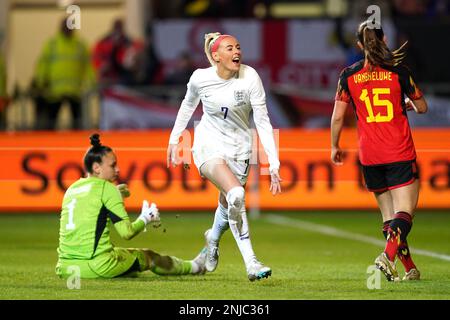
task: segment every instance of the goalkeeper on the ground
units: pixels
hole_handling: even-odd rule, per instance
[[[147,224],[155,226],[160,226],[159,211],[155,204],[150,205],[144,200],[140,216],[132,223],[124,207],[123,197],[130,196],[126,185],[115,186],[112,182],[116,180],[119,172],[116,155],[110,147],[101,145],[98,134],[94,134],[90,137],[92,146],[87,152],[84,158],[84,164],[88,177],[80,179],[71,185],[65,193],[61,210],[58,255],[58,260],[56,268],[56,274],[64,278],[71,276],[75,267],[79,268],[79,274],[81,278],[111,278],[130,274],[141,271],[150,270],[156,274],[167,275],[204,274],[205,267],[206,250],[202,250],[194,260],[183,260],[173,256],[163,256],[149,249],[128,249],[113,246],[110,239],[110,228],[112,224],[122,238],[129,240],[144,230]]]

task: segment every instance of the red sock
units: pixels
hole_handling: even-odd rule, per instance
[[[409,272],[412,268],[416,269],[416,267],[412,259],[408,245],[406,241],[402,241],[398,247],[397,256],[404,266],[406,272]]]
[[[411,229],[412,225],[412,216],[405,212],[397,212],[394,217],[389,226],[388,231],[386,246],[384,251],[388,257],[389,261],[394,261],[395,257],[397,254],[398,249],[401,242],[405,242],[408,234]]]
[[[389,261],[394,261],[396,255],[401,241],[400,240],[400,230],[398,229],[395,231],[390,228],[389,227],[387,239],[386,246],[384,251],[388,257]]]

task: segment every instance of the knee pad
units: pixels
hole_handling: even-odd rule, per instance
[[[234,187],[227,193],[226,198],[229,208],[230,209],[234,209],[238,212],[244,204],[245,196],[245,191],[243,187]]]
[[[234,187],[228,192],[226,197],[228,204],[228,213],[229,223],[238,223],[240,220],[240,213],[241,209],[244,205],[245,195],[245,191],[243,187]]]

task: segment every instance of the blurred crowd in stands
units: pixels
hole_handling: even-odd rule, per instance
[[[70,105],[72,129],[82,129],[82,100],[85,93],[94,90],[101,93],[103,89],[115,85],[130,87],[167,86],[185,86],[196,67],[194,60],[189,52],[182,52],[171,68],[162,73],[162,64],[154,45],[154,37],[151,23],[145,30],[145,35],[142,41],[137,41],[126,34],[123,20],[119,19],[112,22],[110,31],[91,48],[72,30],[67,27],[66,20],[62,21],[58,31],[44,44],[37,62],[29,93],[35,105],[36,115],[35,130],[55,130],[58,114],[63,104]],[[154,19],[179,18],[255,18],[257,10],[254,8],[268,7],[277,1],[271,0],[251,0],[247,1],[235,0],[153,0],[153,15]],[[404,18],[412,19],[416,16],[434,19],[441,17],[448,19],[450,15],[450,0],[366,0],[362,1],[349,1],[349,16],[361,17],[368,5],[375,4],[381,7],[384,15],[391,16],[394,20]],[[345,38],[342,28],[343,18],[334,18],[336,39],[347,55],[346,66],[363,57],[352,41]],[[4,58],[0,55],[0,130],[6,127],[5,110],[15,94],[8,95],[6,89],[6,71]],[[401,25],[396,25],[399,32],[398,43],[408,39],[408,35],[401,32]],[[414,63],[414,48],[410,48],[411,63]],[[263,18],[272,18],[268,10]]]
[[[54,130],[61,107],[66,102],[70,107],[72,122],[72,129],[82,129],[82,98],[85,93],[94,88],[100,92],[105,88],[117,85],[127,86],[176,85],[186,84],[194,69],[193,62],[189,54],[185,52],[181,54],[172,71],[166,75],[161,74],[161,64],[153,44],[152,28],[147,27],[143,41],[136,41],[126,34],[123,20],[118,19],[113,22],[110,32],[97,42],[91,51],[83,40],[74,31],[68,28],[64,18],[57,33],[46,42],[39,57],[29,92],[34,102],[36,110],[36,130]],[[5,104],[0,99],[1,107]]]
[[[159,0],[154,0],[155,17],[163,19],[166,18],[214,17],[219,18],[252,18],[256,17],[273,18],[268,8],[272,5],[278,2],[287,3],[304,3],[306,4],[314,2],[310,0],[250,0],[246,1],[238,0],[175,0],[171,1]],[[389,11],[395,16],[424,16],[433,17],[450,15],[450,4],[448,0],[360,0],[346,2],[349,7],[349,11],[358,15],[362,8],[366,8],[370,5],[377,5],[384,9],[383,12]]]

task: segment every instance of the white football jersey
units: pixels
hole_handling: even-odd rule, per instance
[[[251,66],[241,65],[240,70],[236,77],[226,80],[219,77],[215,66],[204,69],[198,69],[193,73],[187,86],[187,91],[177,116],[170,138],[169,144],[177,144],[193,113],[201,100],[203,107],[203,116],[195,128],[193,148],[194,158],[200,159],[195,162],[197,166],[215,156],[237,160],[245,160],[251,158],[252,137],[250,126],[250,113],[253,109],[253,116],[257,131],[269,160],[270,170],[279,169],[279,162],[272,129],[268,115],[266,104],[265,92],[259,75]]]

